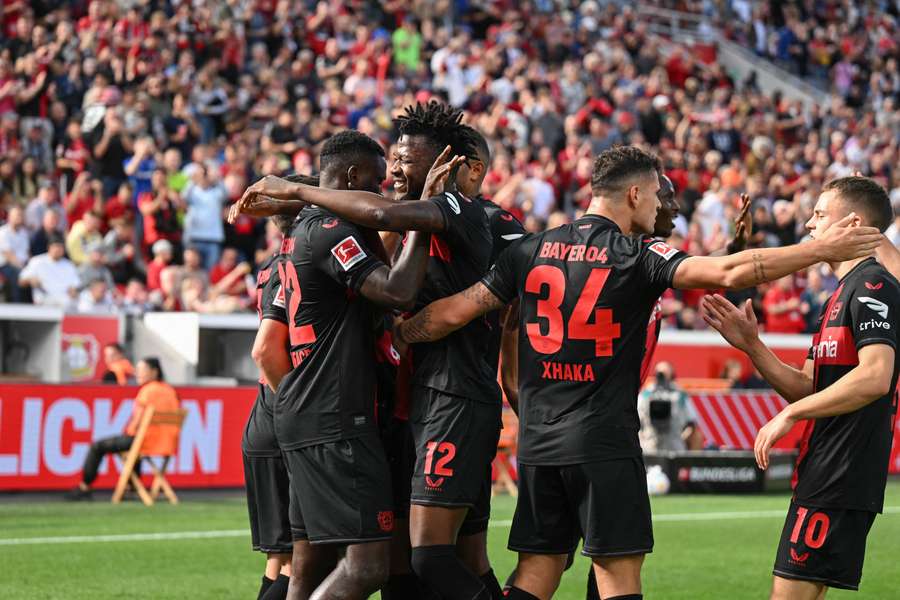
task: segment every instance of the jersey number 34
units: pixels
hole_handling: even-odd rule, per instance
[[[566,279],[563,270],[553,265],[538,265],[531,270],[526,278],[525,291],[538,296],[536,310],[538,321],[526,323],[526,333],[534,351],[543,354],[553,354],[561,349],[565,332],[570,340],[592,340],[595,344],[595,356],[608,357],[613,355],[613,341],[621,336],[621,325],[613,321],[612,308],[597,308],[596,304],[610,274],[611,269],[599,268],[592,270],[568,319],[564,318],[561,308],[566,296]]]

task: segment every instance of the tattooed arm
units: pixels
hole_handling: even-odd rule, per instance
[[[483,283],[479,282],[467,289],[454,295],[435,301],[424,308],[414,316],[395,327],[395,339],[403,345],[432,341],[443,338],[476,318],[505,305]]]
[[[679,289],[741,289],[775,280],[820,262],[836,263],[872,255],[883,239],[876,228],[857,226],[858,218],[852,213],[833,225],[819,238],[805,243],[779,248],[753,249],[722,257],[690,257],[677,265],[672,286]]]

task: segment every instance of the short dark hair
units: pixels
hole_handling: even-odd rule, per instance
[[[358,131],[347,129],[329,138],[323,145],[320,154],[320,170],[323,172],[333,167],[341,169],[347,168],[362,156],[385,156],[385,151],[379,143],[370,137]]]
[[[436,101],[431,101],[424,105],[420,103],[406,107],[403,114],[395,119],[395,124],[400,135],[425,137],[437,156],[447,145],[451,146],[453,154],[473,158],[477,158],[474,142],[472,138],[463,133],[462,111]]]
[[[157,372],[157,379],[160,381],[164,381],[164,375],[160,360],[156,357],[144,357],[143,360],[147,365],[149,367]]]
[[[116,342],[112,342],[112,343],[105,344],[107,348],[111,348],[118,352],[120,354],[124,355],[124,349],[121,344],[120,344]]]
[[[833,180],[824,186],[823,192],[834,191],[851,209],[859,214],[864,215],[870,226],[877,227],[882,233],[888,228],[893,220],[893,212],[888,194],[884,188],[870,178],[859,176],[849,176]]]
[[[617,146],[603,152],[595,159],[591,179],[591,188],[594,193],[614,191],[619,191],[624,184],[633,176],[650,172],[657,173],[662,171],[662,166],[657,156],[634,146]]]
[[[468,125],[461,125],[460,136],[469,141],[476,152],[476,159],[483,161],[487,167],[491,163],[491,152],[486,138],[478,131],[474,128]]]

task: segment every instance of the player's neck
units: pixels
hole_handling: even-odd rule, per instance
[[[585,213],[587,215],[594,215],[606,218],[614,222],[625,235],[632,235],[632,214],[628,211],[627,207],[621,207],[614,203],[606,201],[601,197],[594,197]]]
[[[867,256],[855,259],[837,263],[829,263],[836,277],[840,280],[855,267],[868,258]]]

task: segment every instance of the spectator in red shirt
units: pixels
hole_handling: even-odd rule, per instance
[[[157,168],[153,173],[151,179],[151,191],[141,194],[138,200],[138,208],[144,218],[144,236],[143,243],[145,250],[151,248],[158,240],[167,240],[176,248],[181,243],[181,230],[177,216],[181,200],[180,196],[168,187],[165,170]]]
[[[161,273],[165,268],[169,266],[173,259],[173,246],[168,240],[159,240],[153,244],[152,250],[154,257],[147,267],[147,290],[154,291],[161,288]]]
[[[763,306],[766,322],[766,331],[773,333],[800,333],[804,331],[805,323],[800,309],[801,305],[801,298],[794,287],[793,276],[789,275],[775,282],[766,293],[763,299]]]
[[[211,270],[209,276],[210,284],[214,286],[224,279],[228,275],[238,266],[238,252],[235,248],[229,247],[225,247],[219,261]],[[245,283],[241,278],[232,283],[224,292],[230,295],[237,296],[241,296],[247,293],[247,287]]]
[[[77,177],[71,192],[66,196],[64,204],[69,223],[75,223],[81,220],[85,213],[92,210],[102,210],[97,197],[95,197],[91,178],[88,172],[84,172]]]

